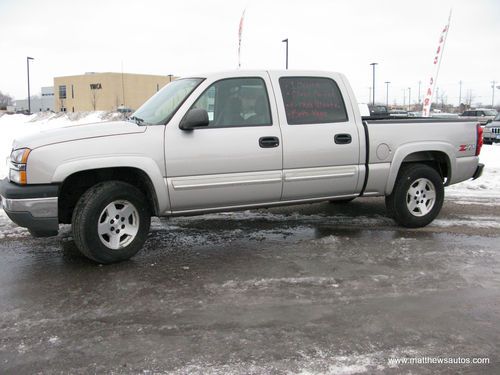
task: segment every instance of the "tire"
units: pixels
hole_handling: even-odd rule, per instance
[[[413,164],[403,165],[397,177],[393,191],[390,195],[386,197],[386,206],[388,213],[399,225],[411,228],[424,227],[434,220],[441,210],[444,200],[444,189],[443,180],[437,171],[428,165],[415,163],[417,164]]]
[[[139,190],[130,184],[118,181],[108,181],[96,185],[87,190],[80,198],[73,212],[72,221],[73,238],[77,247],[83,255],[99,263],[108,264],[128,260],[141,249],[148,235],[151,216],[147,200]]]
[[[356,199],[354,196],[353,198],[349,198],[336,200],[330,200],[329,203],[332,204],[343,205],[349,203],[355,199]]]

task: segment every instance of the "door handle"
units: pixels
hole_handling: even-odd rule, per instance
[[[259,146],[262,148],[269,148],[278,147],[279,145],[279,138],[275,137],[267,136],[269,137],[261,137],[259,140]]]
[[[347,144],[351,143],[352,139],[351,135],[349,134],[337,134],[334,136],[334,140],[336,144]]]

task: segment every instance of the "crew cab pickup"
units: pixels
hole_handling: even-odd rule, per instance
[[[148,234],[151,216],[195,215],[203,213],[326,201],[345,201],[360,197],[385,196],[388,213],[403,227],[421,227],[427,225],[438,215],[444,201],[444,186],[479,177],[483,168],[478,159],[482,143],[482,128],[475,122],[456,120],[413,119],[403,120],[362,120],[352,89],[345,76],[336,72],[288,71],[239,71],[197,76],[175,80],[153,96],[126,120],[64,127],[17,139],[11,152],[9,177],[0,184],[3,208],[15,223],[28,229],[35,236],[55,235],[61,223],[72,224],[73,238],[81,253],[98,262],[111,263],[131,258],[143,246]]]

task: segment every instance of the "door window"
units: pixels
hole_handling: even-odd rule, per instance
[[[261,126],[272,125],[269,102],[265,82],[260,78],[231,78],[218,81],[211,85],[197,100],[191,108],[201,108],[207,111],[209,119],[209,128],[252,126]]]
[[[331,123],[348,121],[348,117],[340,90],[336,82],[330,78],[312,77],[281,77],[279,81],[283,99],[288,125]]]

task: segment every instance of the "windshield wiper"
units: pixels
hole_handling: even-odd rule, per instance
[[[132,116],[127,119],[129,120],[136,121],[134,122],[138,125],[140,125],[145,122],[144,121],[143,119],[136,116]]]

